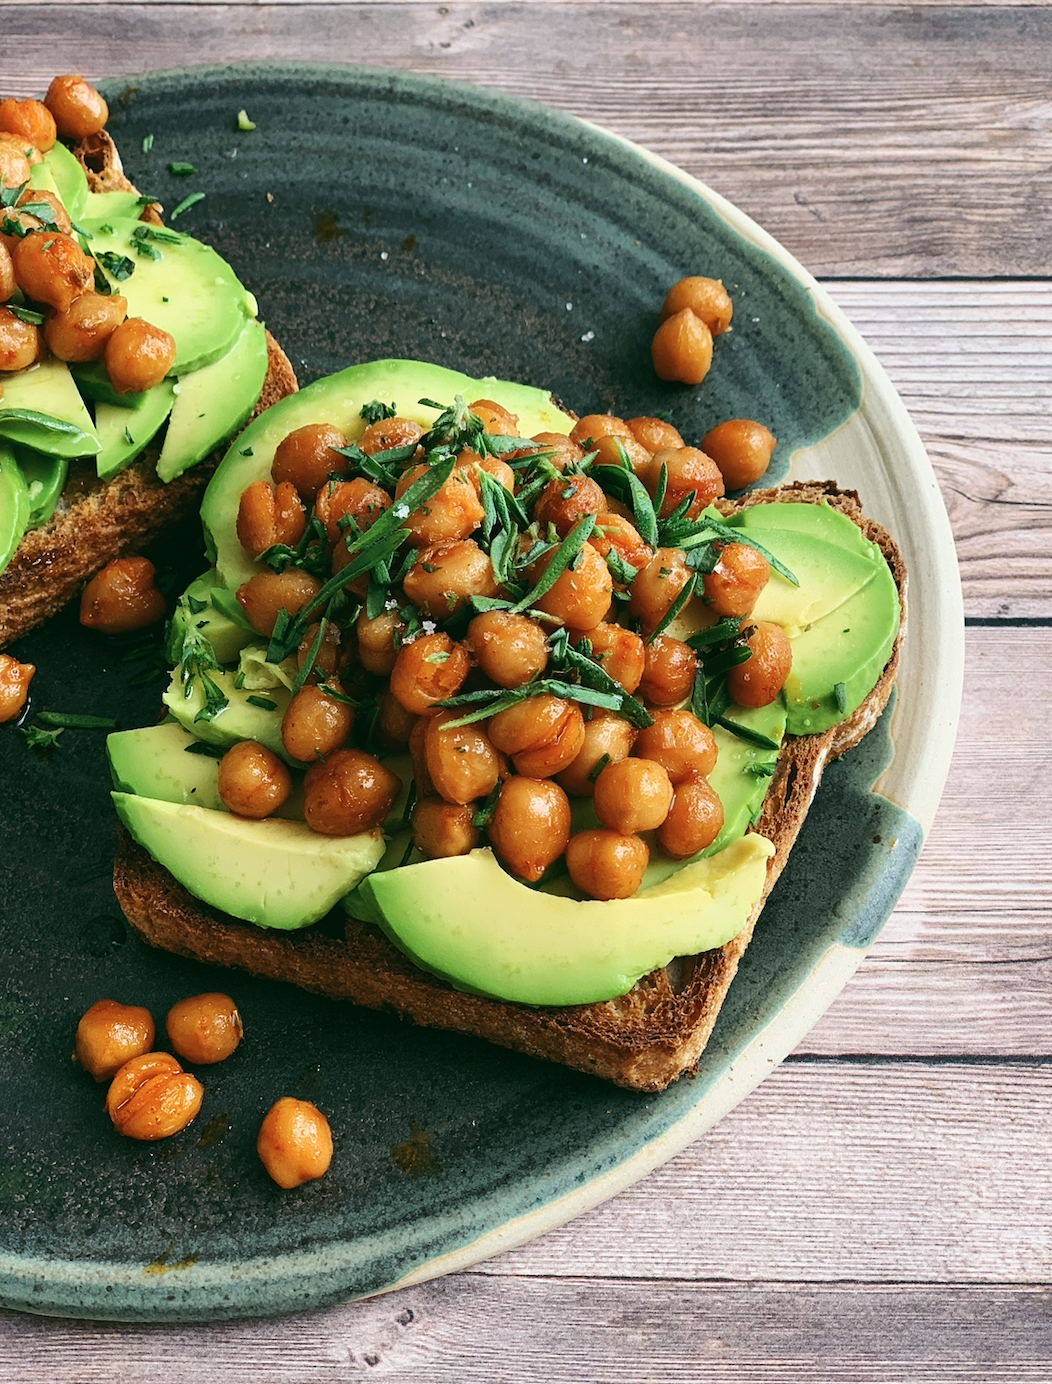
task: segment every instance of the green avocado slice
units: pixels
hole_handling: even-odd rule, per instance
[[[32,187],[54,191],[59,197],[70,219],[79,223],[85,211],[89,196],[89,190],[84,170],[73,154],[60,143],[56,144],[44,154],[42,162],[32,167],[29,181]]]
[[[15,551],[27,527],[30,511],[30,500],[27,484],[11,448],[0,438],[0,574],[4,571]]]
[[[173,670],[171,684],[162,697],[164,704],[180,724],[200,740],[225,748],[243,739],[254,739],[283,758],[288,759],[280,734],[281,721],[290,699],[290,693],[285,686],[270,687],[261,692],[236,687],[236,673],[225,669],[209,670],[205,675],[227,700],[227,705],[210,718],[204,720],[205,698],[201,675],[194,675],[189,684],[189,696],[181,681],[181,665]]]
[[[53,357],[6,377],[3,382],[4,391],[0,401],[0,436],[49,455],[68,458],[96,455],[102,448],[93,424],[67,365]]]
[[[142,403],[134,409],[97,401],[95,408],[95,426],[102,445],[102,450],[96,459],[97,473],[101,480],[110,480],[134,461],[153,438],[170,414],[175,397],[175,382],[164,380],[141,396]]]
[[[167,632],[165,651],[166,657],[172,665],[181,661],[184,638],[192,626],[203,633],[220,664],[235,663],[242,648],[259,638],[230,594],[217,586],[215,569],[211,569],[194,580],[180,598]],[[233,599],[233,609],[221,608],[212,602],[216,597]]]
[[[118,791],[112,794],[117,813],[135,840],[197,897],[237,918],[273,929],[296,930],[318,921],[375,866],[384,850],[382,834],[377,830],[346,837],[325,837],[311,831],[305,823],[274,818],[252,821],[201,807],[136,796]]]
[[[26,527],[29,531],[44,524],[52,517],[68,475],[69,463],[68,458],[49,455],[26,448],[15,447],[15,455],[27,486],[30,504],[30,511]]]

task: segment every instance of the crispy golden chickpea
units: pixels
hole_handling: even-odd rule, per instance
[[[482,421],[485,431],[491,435],[498,436],[515,437],[519,436],[519,418],[501,405],[484,397],[468,404],[471,412]]]
[[[147,1053],[129,1060],[115,1073],[107,1094],[106,1109],[119,1134],[139,1140],[149,1141],[172,1136],[187,1126],[199,1112],[203,1096],[203,1087],[195,1077],[183,1071],[175,1058],[165,1053]]]
[[[489,555],[471,538],[434,544],[418,549],[416,559],[404,578],[403,587],[406,595],[424,614],[439,620],[447,619],[461,609],[472,596],[495,597],[499,592]]]
[[[704,322],[714,337],[728,329],[733,315],[733,303],[721,281],[701,276],[689,276],[677,282],[667,293],[658,319],[662,322],[687,308]]]
[[[684,499],[694,494],[686,517],[694,519],[710,504],[725,493],[723,477],[715,463],[697,448],[684,448],[660,451],[653,455],[649,476],[652,480],[648,487],[652,489],[657,486],[660,469],[663,465],[666,473],[666,489],[659,511],[659,517],[668,517]]]
[[[656,828],[665,820],[673,799],[673,787],[663,766],[651,760],[635,758],[625,758],[607,765],[596,778],[593,796],[594,811],[603,825],[616,832],[627,835]]]
[[[715,841],[723,825],[724,813],[721,800],[704,777],[696,773],[691,773],[676,786],[673,801],[665,820],[658,829],[658,839],[665,853],[675,859],[686,859],[705,849]]]
[[[704,380],[711,366],[713,349],[712,335],[707,325],[688,308],[663,321],[652,339],[651,352],[654,369],[660,379],[690,385],[698,385]]]
[[[243,1035],[243,1023],[235,1002],[226,993],[210,992],[179,1000],[168,1012],[165,1027],[171,1045],[180,1057],[197,1065],[209,1065],[225,1060],[235,1051]]]
[[[272,634],[280,610],[285,609],[292,616],[310,602],[321,588],[321,581],[301,569],[289,567],[282,573],[260,571],[237,589],[236,597],[254,629],[259,633],[268,636]]]
[[[290,701],[282,719],[281,736],[286,752],[293,758],[303,762],[311,762],[327,755],[344,744],[351,730],[354,719],[354,710],[350,705],[327,696],[317,685],[306,684],[297,691]]]
[[[31,167],[30,162],[20,142],[0,137],[0,187],[9,188],[17,188],[23,186],[30,179]]]
[[[222,803],[236,816],[254,820],[266,818],[282,806],[292,792],[292,782],[288,769],[277,755],[256,741],[247,740],[236,743],[218,763],[218,792]]]
[[[333,1148],[331,1130],[326,1118],[312,1103],[284,1096],[272,1106],[264,1118],[257,1139],[257,1152],[268,1174],[281,1188],[288,1190],[324,1175],[331,1163]]]
[[[18,716],[27,700],[29,685],[35,671],[35,665],[21,663],[11,655],[0,653],[0,723],[9,722]]]
[[[707,433],[701,444],[703,451],[712,458],[721,471],[728,489],[737,490],[752,484],[767,471],[777,439],[761,423],[745,419],[733,419],[719,424]]]
[[[629,609],[640,621],[644,629],[650,631],[658,625],[693,575],[691,568],[687,565],[682,550],[675,548],[659,548],[649,563],[641,569],[631,584]]]
[[[24,369],[33,364],[40,354],[42,338],[39,328],[31,323],[23,322],[10,309],[0,307],[0,371],[16,371]]]
[[[747,544],[730,543],[723,548],[715,568],[703,578],[704,600],[712,613],[720,617],[745,617],[751,612],[769,579],[770,569],[768,562],[761,554]]]
[[[53,115],[42,102],[30,98],[20,101],[10,97],[0,101],[0,131],[15,134],[43,152],[50,150],[55,143],[57,135],[56,122]]]
[[[649,848],[639,836],[602,829],[580,831],[570,839],[566,851],[566,864],[573,883],[584,893],[597,901],[630,898],[639,888],[649,861]]]
[[[479,831],[472,823],[476,807],[475,803],[461,804],[448,802],[436,797],[426,797],[417,802],[412,813],[412,828],[414,845],[429,858],[445,858],[467,854],[478,845]]]
[[[107,297],[88,291],[75,299],[65,313],[55,313],[45,324],[44,333],[49,349],[58,359],[70,362],[86,362],[100,359],[105,351],[106,343],[112,333],[125,319],[127,312],[127,300],[119,295]]]
[[[343,638],[339,627],[334,621],[328,621],[309,673],[307,677],[308,684],[333,678],[340,669]],[[297,669],[302,669],[310,655],[321,626],[320,622],[309,624],[296,651]]]
[[[450,709],[426,720],[424,736],[424,750],[428,776],[437,794],[447,802],[463,805],[487,796],[498,780],[499,766],[497,754],[488,736],[477,722],[447,730],[447,723],[457,718],[458,713]]]
[[[476,662],[485,676],[501,687],[511,688],[519,687],[544,670],[548,660],[547,636],[538,622],[524,615],[495,610],[478,614],[468,626],[466,642]]]
[[[258,479],[249,485],[240,498],[236,526],[238,538],[244,548],[256,557],[278,543],[293,547],[298,543],[306,528],[306,513],[294,486],[287,481],[275,486],[263,479]]]
[[[110,1080],[125,1063],[150,1051],[155,1037],[155,1025],[149,1010],[142,1007],[125,1005],[109,999],[103,999],[94,1003],[82,1016],[77,1027],[74,1054],[76,1061],[98,1082]]]
[[[563,854],[570,838],[571,817],[568,798],[563,790],[551,780],[516,776],[504,781],[494,812],[487,829],[490,842],[495,852],[513,874],[529,883],[538,881],[549,866]]]
[[[410,531],[411,537],[408,541],[417,547],[467,538],[480,524],[484,516],[484,509],[470,477],[464,470],[455,470],[436,493],[423,505],[414,510],[404,521],[404,526]],[[399,479],[395,493],[396,502],[429,468],[425,463],[406,470]]]
[[[584,735],[581,748],[573,762],[557,774],[557,781],[569,795],[577,797],[590,797],[594,790],[594,780],[605,765],[627,757],[631,752],[636,732],[629,722],[614,714],[597,713],[592,720],[584,723]]]
[[[44,103],[54,118],[58,134],[69,140],[81,140],[102,130],[108,119],[108,108],[103,96],[80,75],[67,74],[54,77],[49,86]]]
[[[571,440],[583,448],[598,441],[601,437],[609,435],[632,439],[632,434],[624,420],[612,415],[585,415],[576,422],[569,435]]]
[[[585,634],[574,639],[579,648],[585,639],[590,646],[589,654],[609,676],[627,692],[633,693],[641,681],[645,666],[645,647],[642,639],[632,631],[617,624],[603,622]]]
[[[606,563],[593,546],[586,542],[570,566],[563,571],[549,590],[535,602],[536,608],[550,615],[572,630],[589,631],[602,622],[609,611],[612,599],[613,581]],[[550,555],[542,559],[536,570],[537,575],[546,568],[551,559]]]
[[[691,693],[697,669],[697,656],[687,644],[663,633],[646,644],[646,656],[644,672],[638,691],[648,706],[662,708],[684,701]]]
[[[407,711],[388,690],[383,690],[378,699],[378,708],[377,731],[387,746],[397,748],[407,745],[414,727],[419,718]]]
[[[141,318],[126,318],[107,338],[103,356],[107,373],[114,390],[118,395],[144,392],[161,383],[173,366],[176,358],[176,342],[169,333]]]
[[[729,670],[727,677],[727,690],[738,705],[748,708],[758,708],[768,705],[774,701],[785,684],[791,670],[792,652],[790,641],[780,626],[769,622],[757,622],[747,642],[752,654],[749,660]]]
[[[653,551],[643,540],[631,522],[619,514],[608,512],[598,513],[596,526],[588,540],[605,560],[610,551],[614,550],[618,557],[638,572],[652,559]],[[617,586],[623,586],[623,582],[617,581]]]
[[[641,416],[627,421],[627,425],[636,441],[650,454],[665,449],[682,448],[686,443],[676,428],[663,420],[653,417]]]
[[[85,627],[109,634],[119,633],[143,628],[164,618],[166,611],[164,597],[154,583],[155,570],[153,564],[143,557],[115,558],[91,579],[82,594],[79,619]]]
[[[73,236],[49,232],[32,233],[17,241],[11,253],[18,284],[28,298],[63,312],[67,311],[73,301],[94,284],[94,261],[84,253]]]
[[[538,450],[545,452],[551,464],[561,471],[567,466],[580,461],[585,455],[584,450],[568,435],[541,431],[530,439],[534,443],[538,444],[538,448],[528,448],[512,455],[519,456],[528,455]]]
[[[380,420],[368,425],[358,439],[357,444],[360,449],[370,455],[390,449],[408,446],[417,442],[424,433],[424,429],[415,421],[396,416],[392,418]]]
[[[438,632],[419,637],[399,648],[390,677],[390,690],[407,711],[420,716],[432,714],[436,703],[456,694],[470,671],[470,657],[466,648],[455,642],[445,633]]]
[[[547,694],[540,694],[498,713],[487,722],[488,738],[497,749],[510,756],[518,773],[528,778],[548,778],[572,764],[584,744],[585,724],[580,708],[576,703]]]
[[[42,228],[46,226],[50,229],[57,230],[64,234],[69,234],[72,229],[72,223],[59,196],[50,190],[29,187],[25,189],[18,200],[17,206],[21,208],[30,203],[46,204],[51,210],[53,219],[50,223],[28,212],[19,211],[19,219],[28,228]]]
[[[354,537],[354,527],[349,524],[340,525],[340,520],[350,516],[359,530],[366,531],[391,506],[392,500],[383,489],[363,477],[355,477],[348,481],[329,481],[321,485],[317,492],[314,511],[325,527],[328,540],[334,545],[346,531]]]
[[[685,708],[654,713],[652,725],[639,731],[634,744],[633,755],[654,761],[664,767],[673,785],[677,785],[693,773],[708,777],[716,763],[718,751],[712,731]]]
[[[551,523],[561,537],[565,537],[579,520],[587,514],[596,515],[607,508],[606,496],[597,483],[586,475],[572,474],[550,480],[539,496],[534,509],[534,518],[540,523],[542,535]]]
[[[651,454],[635,438],[614,434],[607,434],[595,440],[593,449],[596,454],[595,465],[606,465],[623,466],[622,458],[626,456],[634,472],[638,475],[649,464]]]
[[[515,492],[515,473],[505,461],[489,455],[481,457],[476,453],[469,450],[464,450],[458,454],[456,465],[470,478],[477,494],[481,494],[482,483],[479,475],[479,471],[485,471],[500,483],[507,491]]]
[[[304,501],[312,501],[331,474],[344,474],[350,467],[349,459],[339,454],[335,449],[347,446],[346,436],[332,424],[317,423],[304,425],[288,434],[277,446],[271,470],[275,482],[287,481],[293,484]]]
[[[325,760],[314,763],[304,777],[304,815],[310,829],[325,836],[348,836],[379,827],[384,821],[401,786],[401,780],[373,756],[357,749],[339,749]]]
[[[384,610],[377,617],[369,618],[363,609],[357,620],[356,625],[359,658],[366,671],[377,676],[389,676],[393,671],[406,627],[405,623],[397,610]]]
[[[0,238],[0,303],[5,303],[10,300],[17,290],[17,284],[10,252],[5,242]]]

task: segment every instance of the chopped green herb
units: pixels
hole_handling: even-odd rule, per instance
[[[491,790],[484,801],[482,807],[472,816],[472,825],[477,829],[483,829],[487,827],[494,813],[501,790],[501,784],[499,780]]]
[[[201,600],[188,594],[186,600],[191,613],[195,615],[202,613],[208,608],[209,602]]]
[[[845,682],[839,682],[834,685],[833,692],[835,704],[837,709],[840,714],[844,714],[847,710],[847,691]]]
[[[123,282],[130,278],[135,269],[134,261],[127,257],[111,251],[100,251],[95,256],[96,261],[100,264],[112,278],[118,282]]]
[[[113,730],[117,729],[117,721],[111,718],[79,714],[44,711],[38,713],[38,719],[48,725],[55,726],[62,728]]]
[[[250,132],[256,130],[256,123],[249,119],[246,109],[240,109],[237,115],[237,129],[241,132]]]
[[[272,711],[277,709],[277,703],[270,699],[259,695],[251,694],[246,699],[247,703],[263,710]]]
[[[605,768],[610,762],[610,754],[604,753],[596,762],[592,769],[588,773],[587,778],[589,782],[594,783]]]
[[[142,150],[143,154],[147,154],[151,151],[154,144],[155,137],[153,133],[149,133],[142,139]]]
[[[748,743],[764,749],[777,751],[781,748],[779,742],[758,732],[746,727],[720,713],[713,717],[713,722],[737,737]]]
[[[168,170],[171,175],[180,177],[193,175],[197,171],[194,165],[187,162],[177,161],[173,161],[168,163]]]
[[[181,201],[171,213],[170,220],[173,221],[178,218],[195,205],[205,199],[205,193],[201,192],[196,192],[189,195]]]
[[[35,325],[42,325],[45,319],[44,314],[33,310],[18,306],[12,303],[7,303],[6,305],[9,311],[18,319],[28,324]]]
[[[134,445],[135,440],[132,435],[127,425],[124,429],[124,435],[126,442],[130,445]]]
[[[240,455],[250,457],[254,455],[254,450],[250,447],[240,450]]]
[[[388,405],[378,400],[374,400],[364,404],[360,411],[360,416],[367,424],[371,424],[389,419],[396,416],[396,407],[395,403]]]
[[[644,642],[649,645],[676,619],[693,595],[697,582],[697,575],[693,573],[654,629],[649,633]]]
[[[45,731],[33,726],[23,726],[18,728],[24,737],[28,747],[44,752],[49,752],[55,748],[59,737],[63,732],[63,727],[50,731]]]
[[[224,757],[225,752],[221,747],[203,742],[199,741],[196,741],[184,747],[184,752],[199,755],[211,757],[218,760]]]

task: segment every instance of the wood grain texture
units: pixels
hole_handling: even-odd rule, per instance
[[[438,73],[496,87],[568,110],[634,139],[709,182],[753,215],[817,273],[845,276],[1043,275],[1052,268],[1052,126],[1047,118],[1052,12],[1038,7],[839,5],[703,5],[650,1],[646,4],[360,4],[349,24],[347,5],[22,4],[0,8],[0,43],[20,54],[10,83],[19,93],[41,90],[57,69],[112,75],[205,60],[295,58],[355,62]]]

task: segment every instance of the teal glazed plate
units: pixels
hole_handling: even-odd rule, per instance
[[[962,604],[949,526],[919,438],[882,370],[841,313],[804,270],[748,218],[691,178],[629,143],[564,115],[486,91],[417,76],[339,67],[274,65],[190,69],[106,83],[113,132],[132,180],[171,209],[191,191],[206,194],[178,222],[232,262],[305,383],[357,361],[401,355],[547,387],[578,413],[667,414],[692,443],[724,417],[760,417],[780,439],[770,477],[830,478],[859,490],[866,511],[894,533],[909,565],[909,626],[895,704],[861,746],[828,770],[794,853],[763,915],[696,1076],[646,1097],[479,1042],[152,951],[128,931],[109,887],[115,832],[102,734],[68,729],[50,758],[30,750],[13,726],[0,727],[3,997],[0,1001],[0,1302],[12,1308],[75,1317],[147,1321],[210,1320],[289,1312],[382,1291],[468,1265],[564,1222],[643,1176],[712,1126],[790,1052],[845,984],[888,915],[914,863],[946,775],[960,701]],[[215,988],[233,993],[245,1018],[245,1041],[230,1060],[203,1073],[206,1100],[196,1123],[156,1146],[119,1139],[101,1110],[103,1091],[69,1060],[77,1017],[100,996],[148,1006],[158,1019],[178,997]],[[160,685],[141,685],[132,641],[91,636],[68,610],[12,650],[37,666],[33,707],[112,716],[125,728],[156,719]],[[734,330],[717,341],[712,373],[697,390],[657,382],[648,355],[657,310],[670,283],[691,272],[721,277],[735,298]],[[337,1151],[327,1177],[282,1193],[267,1178],[253,1148],[262,1113],[283,1093],[314,1099],[330,1117]],[[156,556],[171,592],[202,567],[199,532],[191,525]],[[170,162],[193,163],[193,176],[172,177]],[[242,108],[258,128],[237,131]]]

